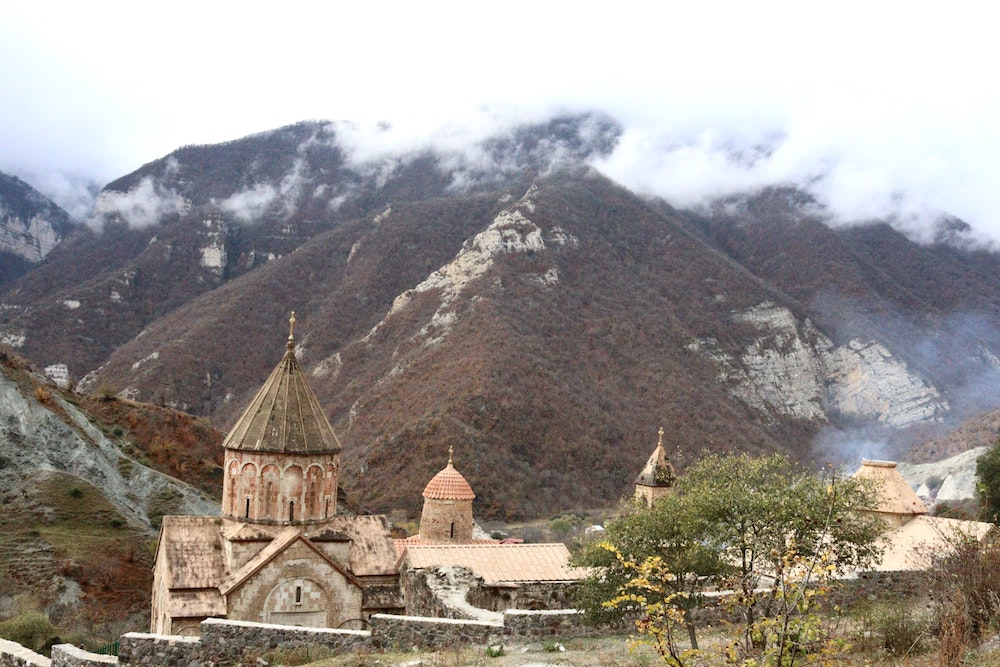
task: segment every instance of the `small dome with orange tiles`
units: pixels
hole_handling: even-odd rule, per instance
[[[464,476],[454,468],[450,456],[447,466],[433,477],[424,489],[422,496],[427,499],[448,500],[471,500],[475,498],[475,494]]]

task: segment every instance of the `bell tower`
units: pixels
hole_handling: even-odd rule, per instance
[[[222,443],[225,450],[222,516],[227,520],[256,524],[309,526],[326,522],[336,515],[337,487],[341,446],[336,436],[297,362],[294,349],[295,315],[292,311],[285,354]]]
[[[419,537],[422,542],[435,543],[472,543],[473,525],[472,502],[476,495],[464,476],[455,469],[452,462],[453,448],[449,447],[449,459],[446,467],[434,476],[423,491],[424,504],[420,522]]]
[[[644,502],[650,507],[659,498],[671,492],[676,481],[676,472],[666,454],[663,444],[664,429],[661,427],[658,432],[659,438],[657,445],[635,483],[635,499]]]

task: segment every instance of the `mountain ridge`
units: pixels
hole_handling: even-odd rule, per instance
[[[844,441],[872,440],[899,454],[932,425],[990,408],[1000,368],[1000,261],[995,253],[963,247],[962,221],[950,221],[942,240],[920,246],[882,222],[859,228],[831,228],[808,195],[786,187],[767,188],[700,209],[678,209],[631,192],[587,166],[588,159],[611,151],[621,129],[605,117],[584,115],[526,127],[477,143],[480,160],[418,150],[397,158],[359,158],[344,147],[350,127],[308,122],[215,147],[185,147],[114,182],[103,191],[96,221],[56,248],[49,258],[0,295],[0,334],[48,367],[62,364],[84,390],[110,385],[129,397],[196,412],[223,426],[231,423],[281,355],[289,310],[300,320],[297,354],[344,445],[344,485],[362,509],[418,511],[419,492],[450,444],[488,515],[505,518],[539,516],[567,506],[606,505],[626,492],[662,424],[680,468],[703,450],[784,451],[809,461],[844,458]]]

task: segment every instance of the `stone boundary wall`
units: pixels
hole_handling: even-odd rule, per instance
[[[221,619],[207,619],[200,624],[203,659],[215,662],[239,661],[247,653],[260,653],[277,649],[284,651],[322,647],[336,653],[348,652],[357,647],[369,645],[372,633],[368,631],[322,628],[313,628],[286,626],[245,621],[233,621]]]
[[[546,637],[578,637],[606,631],[585,625],[582,621],[583,612],[575,609],[555,610],[508,610],[503,613],[504,636],[520,639],[534,639]]]
[[[200,624],[201,637],[131,633],[122,636],[118,658],[94,654],[67,644],[55,645],[51,660],[10,641],[0,639],[0,667],[109,667],[116,664],[140,667],[187,667],[203,663],[236,663],[271,650],[292,651],[298,649],[324,648],[334,653],[345,653],[360,648],[437,648],[459,644],[499,644],[505,640],[580,636],[595,631],[579,622],[581,612],[575,610],[507,610],[501,622],[376,614],[371,617],[372,631],[296,627],[220,619],[207,619]]]
[[[153,667],[164,667],[187,666],[190,662],[201,660],[201,638],[194,637],[131,632],[121,636],[118,660],[122,664],[139,665]]]
[[[119,664],[117,657],[92,653],[71,644],[59,644],[53,646],[51,651],[52,659],[52,667],[106,667]]]
[[[505,628],[501,622],[480,621],[474,620],[376,614],[371,617],[372,629],[372,642],[376,648],[407,648],[414,647],[433,648],[463,643],[501,643]]]
[[[32,651],[15,642],[0,638],[0,667],[51,667],[51,660],[48,658]]]

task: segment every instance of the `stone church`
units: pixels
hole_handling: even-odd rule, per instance
[[[568,568],[569,553],[563,544],[504,544],[474,536],[472,504],[476,494],[449,458],[447,466],[426,485],[419,534],[403,540],[393,540],[385,516],[346,516],[337,514],[338,475],[341,446],[294,355],[294,312],[285,354],[224,440],[224,477],[221,516],[165,516],[162,521],[153,570],[151,633],[160,634],[197,634],[201,620],[211,617],[289,625],[359,628],[373,613],[402,613],[415,606],[404,604],[403,590],[415,590],[400,578],[435,565],[464,568],[487,589],[505,591],[494,606],[511,607],[519,599],[509,591],[521,591],[520,600],[536,609],[565,597],[548,593],[550,587],[579,579],[583,573]]]
[[[162,521],[154,566],[151,630],[158,634],[196,633],[201,619],[216,617],[295,625],[344,627],[373,613],[401,611],[396,551],[385,516],[345,516],[337,514],[338,474],[341,446],[294,356],[294,313],[285,354],[225,439],[223,497],[220,517],[166,516]]]

